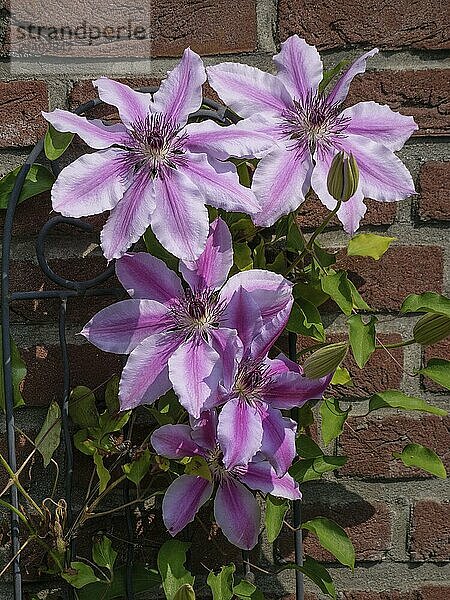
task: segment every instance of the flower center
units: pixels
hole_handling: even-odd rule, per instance
[[[264,391],[270,382],[271,378],[268,372],[269,369],[262,360],[243,360],[238,369],[233,388],[234,394],[252,405],[262,400]]]
[[[133,123],[131,135],[135,145],[130,149],[132,153],[134,165],[139,169],[144,166],[150,169],[152,177],[156,177],[161,174],[165,167],[176,169],[182,163],[184,159],[185,150],[184,146],[188,136],[173,120],[161,113],[152,113],[144,119],[140,119]]]
[[[285,111],[283,118],[282,130],[293,142],[293,148],[302,152],[308,149],[313,155],[318,146],[331,147],[336,137],[345,137],[344,133],[350,121],[350,117],[345,117],[340,114],[340,104],[329,104],[324,94],[309,94],[304,100],[293,99],[293,107]]]
[[[219,319],[224,307],[222,302],[219,300],[217,292],[206,289],[193,291],[189,289],[185,291],[184,297],[175,301],[171,307],[171,311],[177,324],[179,330],[184,330],[189,336],[196,333],[205,334],[208,329],[219,326]]]

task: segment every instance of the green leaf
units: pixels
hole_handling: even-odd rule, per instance
[[[348,459],[344,456],[328,456],[322,455],[317,457],[300,460],[290,467],[289,472],[292,477],[299,483],[314,480],[321,479],[322,475],[327,472],[333,471],[345,465]]]
[[[298,226],[296,222],[292,219],[289,223],[289,227],[286,239],[286,250],[293,252],[300,252],[304,250],[305,246],[304,239],[301,234]]]
[[[314,458],[323,455],[323,451],[308,435],[302,434],[297,437],[296,444],[297,453],[304,458]]]
[[[212,479],[211,471],[207,462],[204,457],[200,456],[194,456],[187,459],[185,465],[185,474],[190,475],[200,476],[209,481]]]
[[[301,407],[297,408],[295,411],[295,419],[301,429],[305,429],[314,423],[314,415],[311,408],[307,403]]]
[[[113,577],[111,582],[101,581],[89,585],[77,592],[79,600],[91,600],[96,597],[99,600],[123,600],[126,596],[126,589],[127,569],[125,565],[114,570]],[[146,592],[161,584],[161,579],[158,573],[152,569],[147,569],[144,565],[134,562],[132,571],[133,575],[133,586],[135,594]]]
[[[191,544],[175,540],[169,540],[163,545],[159,551],[157,559],[158,569],[161,575],[162,583],[167,600],[173,600],[175,595],[182,585],[188,584],[193,585],[194,581],[194,577],[186,569],[184,565],[186,560],[186,553]]]
[[[112,573],[116,558],[117,558],[117,552],[112,548],[112,544],[110,539],[103,535],[98,540],[94,542],[92,550],[92,556],[94,561],[97,565],[101,567],[105,567]]]
[[[131,411],[127,411],[119,413],[115,415],[111,415],[109,411],[105,411],[100,415],[99,420],[99,429],[98,436],[100,440],[107,436],[108,434],[116,432],[121,430],[128,421],[131,415]]]
[[[119,393],[119,384],[120,380],[119,376],[115,375],[108,381],[106,386],[105,393],[105,401],[108,411],[112,415],[116,415],[120,412]]]
[[[193,587],[189,584],[184,584],[176,593],[173,598],[173,600],[195,600],[195,593]]]
[[[388,249],[390,245],[396,238],[369,233],[362,233],[353,237],[348,244],[347,253],[350,256],[359,256],[370,257],[376,260],[380,259]]]
[[[434,358],[429,360],[427,366],[419,371],[419,373],[426,376],[445,388],[450,389],[450,361],[442,359]]]
[[[131,463],[123,465],[123,470],[126,475],[128,479],[137,485],[139,485],[142,480],[148,472],[151,462],[151,453],[147,448],[141,455],[138,459]]]
[[[357,314],[352,316],[348,319],[349,329],[349,339],[355,361],[361,370],[369,359],[372,354],[375,350],[375,338],[376,334],[375,325],[378,319],[372,315],[367,323],[365,323],[361,315]]]
[[[95,575],[93,569],[88,565],[82,562],[72,562],[69,569],[61,574],[62,576],[69,584],[78,589],[83,587],[91,583],[101,581]]]
[[[353,282],[347,279],[347,283],[350,289],[353,304],[353,308],[360,310],[370,311],[372,310],[362,297],[357,289],[353,283]]]
[[[52,173],[45,166],[38,164],[33,164],[26,175],[18,203],[20,203],[32,197],[40,194],[51,189],[55,179]],[[0,209],[6,209],[8,205],[10,196],[13,190],[15,181],[22,167],[20,166],[15,169],[0,179]]]
[[[259,244],[254,248],[253,253],[253,264],[254,268],[261,269],[266,269],[265,246],[264,239],[261,238]]]
[[[281,532],[285,515],[289,507],[289,501],[282,498],[275,497],[269,494],[268,494],[266,499],[265,523],[268,542],[273,543]]]
[[[432,292],[426,292],[420,295],[414,294],[409,295],[404,301],[401,307],[401,312],[432,312],[442,314],[450,317],[450,299],[442,295]]]
[[[369,412],[383,408],[395,408],[399,409],[424,412],[442,416],[447,415],[447,411],[431,405],[424,401],[423,399],[409,396],[398,390],[388,390],[383,392],[379,392],[371,397],[369,403]]]
[[[54,400],[50,405],[43,425],[35,441],[36,447],[42,456],[43,457],[44,467],[47,467],[55,451],[58,447],[60,443],[61,427],[61,411],[59,406]]]
[[[285,256],[283,252],[279,252],[272,263],[268,263],[266,267],[269,271],[281,274],[285,273],[286,267],[286,260]]]
[[[302,524],[302,529],[305,529],[315,534],[323,548],[331,552],[340,563],[350,567],[353,571],[355,560],[355,551],[352,543],[345,531],[339,525],[333,521],[324,517],[317,517]]]
[[[103,461],[103,457],[96,451],[93,456],[94,463],[96,468],[97,475],[99,479],[99,494],[103,493],[107,486],[111,478],[109,471],[104,465]]]
[[[428,448],[419,444],[409,444],[404,447],[401,453],[393,453],[393,456],[401,460],[406,467],[417,467],[437,477],[444,479],[446,478],[446,470],[440,458],[435,452]]]
[[[75,134],[68,132],[63,133],[58,131],[51,125],[49,126],[44,139],[44,150],[47,158],[52,161],[57,160],[66,150],[71,143]]]
[[[348,65],[350,61],[347,59],[343,59],[337,64],[328,70],[324,71],[323,75],[322,80],[319,85],[319,92],[322,93],[336,75]]]
[[[95,427],[98,426],[99,416],[96,406],[96,400],[94,395],[90,389],[84,386],[78,386],[72,390],[69,400],[69,414],[73,422],[83,428]]]
[[[19,351],[13,339],[10,337],[11,353],[11,365],[13,389],[13,404],[15,408],[25,404],[20,389],[20,385],[25,378],[27,371],[25,363],[22,359]],[[5,396],[4,379],[3,362],[2,329],[0,325],[0,409],[5,410]]]
[[[227,566],[222,566],[221,570],[217,575],[212,571],[208,574],[207,583],[212,592],[213,600],[232,600],[233,596],[235,565],[231,564]]]
[[[329,295],[324,293],[320,287],[311,282],[307,284],[303,283],[298,283],[294,285],[293,292],[294,297],[296,300],[301,299],[305,299],[317,307],[321,305],[329,299]]]
[[[325,399],[320,406],[320,413],[322,421],[321,424],[321,434],[325,445],[328,445],[332,440],[336,438],[342,433],[344,425],[350,411],[350,408],[344,411],[340,408],[338,399]]]
[[[291,312],[289,320],[286,326],[287,330],[292,332],[310,337],[322,342],[325,341],[325,333],[320,314],[315,305],[304,298],[300,298],[294,302]]]
[[[323,267],[327,268],[336,263],[336,253],[329,252],[323,249],[316,241],[313,246],[315,260]]]
[[[255,235],[256,231],[255,226],[252,221],[249,217],[243,217],[233,223],[229,226],[230,231],[234,240],[239,241],[247,241],[252,239]]]
[[[254,585],[243,579],[234,587],[233,591],[236,596],[240,600],[264,600],[264,597],[261,591]]]
[[[344,367],[337,367],[330,384],[334,385],[353,385],[353,383],[349,371]]]
[[[234,263],[239,271],[243,271],[251,269],[253,266],[253,262],[251,250],[246,242],[233,243],[234,255]]]
[[[148,252],[154,256],[162,260],[171,270],[176,271],[178,270],[178,259],[166,250],[160,243],[157,239],[150,227],[149,227],[144,234],[143,238]]]
[[[332,598],[336,600],[336,591],[331,577],[326,568],[319,563],[308,556],[306,556],[303,566],[300,566],[293,563],[286,564],[277,571],[278,573],[287,570],[297,570],[301,572],[314,582],[321,590],[323,592]]]
[[[331,270],[321,281],[323,291],[328,294],[347,316],[351,315],[353,308],[353,303],[351,290],[348,284],[347,275],[343,270],[338,272]]]

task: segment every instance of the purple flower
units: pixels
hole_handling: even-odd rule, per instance
[[[266,352],[286,325],[293,304],[292,284],[280,275],[262,270],[252,270],[236,274],[226,281],[233,259],[231,234],[223,220],[217,218],[211,225],[204,252],[196,261],[180,262],[180,270],[189,287],[184,288],[179,277],[160,260],[146,253],[127,254],[116,263],[117,276],[132,298],[117,303],[100,311],[85,327],[82,333],[93,344],[106,351],[130,355],[122,374],[120,385],[120,402],[123,410],[145,403],[152,403],[173,387],[185,409],[196,418],[217,395],[217,386],[223,378],[223,363],[233,359],[235,340],[238,334],[247,345],[256,328],[258,332],[258,347]]]
[[[337,214],[347,232],[354,233],[366,211],[363,197],[385,202],[401,200],[415,193],[414,186],[410,173],[393,152],[399,150],[417,127],[412,117],[404,116],[374,102],[363,102],[346,109],[341,108],[354,75],[364,72],[367,59],[379,51],[374,49],[357,59],[340,78],[327,96],[318,90],[322,77],[322,63],[316,48],[294,35],[282,44],[281,52],[273,58],[279,72],[275,76],[250,66],[229,62],[207,68],[209,81],[225,103],[242,117],[251,119],[254,124],[258,112],[263,120],[255,126],[255,131],[271,134],[275,147],[261,159],[254,176],[252,188],[261,204],[261,211],[254,219],[257,225],[270,226],[281,216],[297,209],[311,186],[325,205],[332,211],[337,203],[329,194],[327,188],[327,174],[334,156],[341,150],[354,155],[360,171],[360,183],[357,191],[350,200],[342,204]]]
[[[177,478],[167,489],[163,502],[163,520],[171,535],[175,535],[194,519],[196,514],[201,507],[212,495],[215,487],[214,513],[216,521],[229,541],[237,547],[248,550],[256,546],[260,525],[260,512],[258,504],[251,490],[256,490],[292,500],[301,498],[297,483],[287,474],[279,478],[269,462],[261,460],[228,468],[224,464],[222,451],[217,437],[216,426],[217,417],[214,411],[203,412],[199,421],[194,422],[192,427],[185,425],[166,425],[156,430],[151,437],[151,443],[158,454],[172,459],[199,456],[206,461],[208,471],[205,476],[183,475]]]
[[[232,156],[257,156],[272,143],[265,134],[255,134],[249,121],[250,132],[240,125],[224,127],[212,122],[187,124],[188,116],[200,108],[202,101],[202,84],[207,80],[203,64],[198,55],[187,49],[178,65],[168,75],[154,95],[136,92],[125,85],[103,77],[94,82],[102,101],[117,107],[122,123],[106,126],[99,120],[92,120],[58,109],[43,116],[59,131],[76,133],[97,152],[84,155],[62,170],[52,189],[53,209],[67,216],[79,217],[112,210],[101,236],[101,245],[107,259],[119,258],[145,231],[150,224],[160,243],[177,257],[193,260],[203,252],[208,234],[208,215],[205,203],[226,210],[255,214],[260,207],[252,191],[240,185],[234,165],[221,160]]]

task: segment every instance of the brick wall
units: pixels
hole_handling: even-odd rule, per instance
[[[383,341],[397,341],[411,333],[414,318],[392,319],[405,295],[430,290],[448,293],[449,152],[447,144],[450,78],[444,53],[448,46],[445,4],[439,0],[399,0],[382,4],[373,0],[255,0],[219,0],[214,2],[185,0],[176,3],[160,0],[151,3],[155,39],[147,73],[138,72],[135,64],[94,60],[68,65],[63,75],[57,68],[44,76],[12,76],[7,59],[8,36],[4,35],[3,58],[0,63],[0,175],[23,162],[29,150],[46,129],[39,111],[57,107],[71,108],[96,95],[89,80],[100,75],[115,77],[135,86],[154,84],[172,67],[183,48],[189,45],[211,64],[225,59],[243,61],[271,71],[271,56],[285,37],[296,32],[323,50],[326,67],[345,57],[351,58],[376,45],[383,51],[369,62],[369,71],[355,79],[348,101],[371,99],[413,116],[421,128],[400,154],[415,178],[418,196],[399,204],[370,203],[363,225],[365,230],[382,231],[398,239],[381,261],[340,256],[340,264],[350,269],[352,279],[368,301],[378,311]],[[450,597],[448,570],[450,510],[446,483],[400,466],[389,458],[409,440],[425,443],[449,460],[449,422],[435,417],[384,412],[379,416],[361,419],[367,408],[363,399],[376,390],[396,386],[444,407],[447,400],[441,389],[411,375],[431,356],[449,357],[449,344],[443,343],[422,355],[416,347],[376,354],[362,373],[354,364],[347,365],[355,379],[355,388],[338,391],[344,402],[353,400],[353,415],[334,451],[354,456],[339,476],[304,485],[304,518],[322,514],[335,519],[352,535],[358,555],[354,575],[342,568],[307,535],[306,551],[328,564],[344,600],[443,600]],[[30,435],[42,420],[45,406],[60,393],[62,377],[55,320],[57,305],[37,302],[15,305],[13,330],[29,369],[23,391],[28,407],[18,412],[18,426]],[[12,286],[15,290],[50,289],[34,258],[34,238],[52,210],[45,194],[22,205],[17,210],[13,248]],[[95,386],[121,367],[117,358],[83,344],[75,335],[85,321],[110,299],[69,302],[69,352],[72,358],[72,383]],[[88,252],[95,238],[61,231],[53,237],[49,251],[53,268],[76,279],[103,270],[105,263],[98,251]],[[287,575],[276,580],[260,578],[267,598],[292,598],[293,578]],[[318,225],[325,212],[313,199],[302,208],[301,221],[306,230]],[[326,245],[339,248],[348,238],[335,224],[323,235]],[[292,557],[292,540],[286,531],[280,541],[280,552],[287,558]],[[329,317],[336,336],[343,331],[343,322]],[[9,598],[7,588],[0,585],[0,598]],[[311,586],[308,600],[319,598]],[[42,481],[32,484],[39,492]],[[92,221],[99,227],[101,217]]]

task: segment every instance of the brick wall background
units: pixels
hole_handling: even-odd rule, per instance
[[[389,3],[372,0],[211,0],[155,0],[151,3],[155,40],[147,76],[138,75],[134,64],[93,60],[68,66],[62,75],[55,63],[54,74],[38,78],[11,76],[7,54],[7,35],[0,64],[0,175],[23,162],[32,146],[46,130],[40,110],[71,108],[96,95],[89,81],[100,75],[118,78],[134,86],[153,84],[171,68],[186,45],[203,55],[207,64],[234,59],[271,71],[271,56],[286,37],[296,32],[321,49],[326,67],[344,58],[351,58],[376,45],[383,51],[369,62],[367,74],[356,77],[348,101],[374,100],[413,116],[421,128],[399,154],[415,177],[418,196],[397,205],[370,202],[363,229],[384,232],[397,238],[397,242],[379,262],[361,258],[339,258],[368,302],[378,310],[382,340],[395,341],[410,334],[415,318],[393,318],[404,296],[429,290],[449,293],[448,246],[450,150],[446,144],[449,128],[448,12],[442,0],[397,0]],[[448,560],[450,554],[448,484],[391,462],[391,452],[400,450],[409,440],[429,445],[449,462],[449,422],[435,417],[385,412],[371,418],[355,418],[366,413],[365,397],[378,390],[396,386],[445,408],[447,399],[442,390],[411,375],[431,356],[449,357],[449,343],[442,343],[426,350],[424,357],[416,346],[374,354],[363,373],[353,364],[347,365],[354,377],[356,387],[340,392],[344,401],[352,401],[352,417],[334,451],[353,456],[340,475],[304,485],[304,518],[322,514],[332,517],[349,531],[357,551],[357,566],[353,574],[334,563],[332,557],[320,549],[310,536],[306,537],[306,551],[328,564],[343,600],[445,600],[450,597]],[[37,302],[15,305],[13,332],[29,368],[23,391],[28,407],[17,412],[18,426],[33,437],[42,422],[46,405],[60,394],[62,384],[55,320],[57,305]],[[25,203],[17,209],[13,247],[12,290],[48,289],[50,285],[39,270],[34,253],[34,237],[51,213],[49,198],[43,195]],[[121,367],[117,358],[83,344],[74,334],[107,300],[76,301],[69,305],[69,350],[72,361],[72,383],[95,386]],[[75,279],[100,272],[106,266],[98,250],[87,252],[94,238],[62,231],[54,234],[48,251],[54,269]],[[293,576],[283,576],[276,580],[260,577],[267,598],[292,598]],[[302,209],[301,221],[306,229],[316,226],[324,216],[324,210],[311,200]],[[323,236],[327,246],[340,248],[348,238],[335,224]],[[292,556],[291,536],[285,533],[280,542],[280,553],[286,557]],[[30,488],[38,494],[49,488],[44,477],[34,477]],[[344,329],[344,322],[330,314],[328,321],[335,335]],[[0,583],[0,598],[10,598],[8,582]],[[0,14],[3,26],[8,19],[5,3]],[[4,451],[4,429],[0,429],[0,449]],[[26,439],[19,436],[19,445],[26,453]],[[319,596],[312,590],[306,598],[316,600]]]

